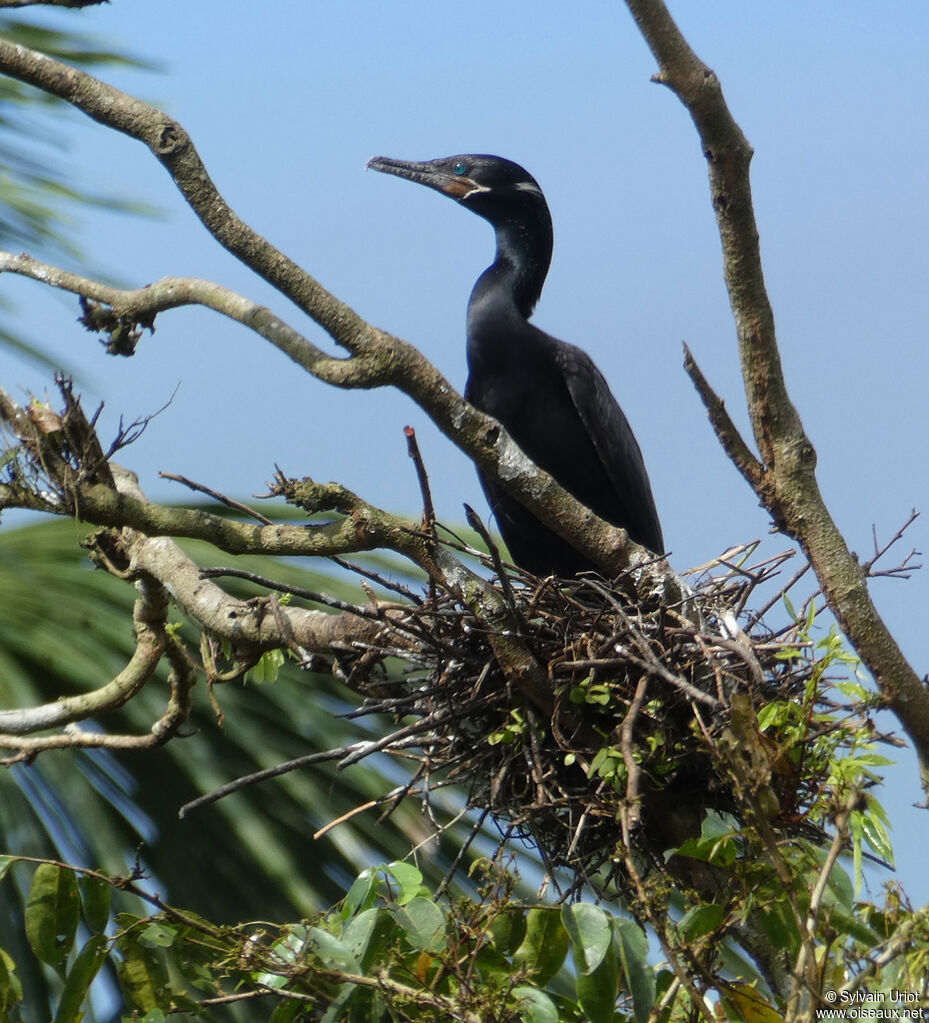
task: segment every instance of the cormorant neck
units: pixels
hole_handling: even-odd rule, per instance
[[[496,235],[496,254],[494,262],[479,278],[473,290],[471,301],[483,303],[489,300],[496,304],[505,299],[509,300],[524,318],[529,318],[541,294],[551,261],[553,244],[553,234],[550,216],[543,204],[535,202],[530,215],[513,217],[494,224]]]

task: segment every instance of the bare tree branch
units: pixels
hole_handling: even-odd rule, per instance
[[[815,571],[825,598],[843,631],[873,675],[888,706],[895,712],[919,754],[923,786],[929,792],[929,691],[902,652],[870,598],[866,572],[850,550],[827,509],[815,479],[816,454],[788,394],[777,347],[774,320],[764,281],[749,176],[752,149],[728,110],[717,76],[697,57],[679,31],[662,0],[626,0],[629,9],[660,67],[654,79],[672,89],[693,118],[708,165],[711,196],[723,249],[724,274],[735,321],[750,418],[763,465],[758,465],[743,446],[723,443],[779,527],[801,545]],[[712,417],[721,408],[712,401],[708,405]],[[716,414],[717,433],[722,421]]]

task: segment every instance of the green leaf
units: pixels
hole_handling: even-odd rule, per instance
[[[446,946],[446,919],[442,910],[432,899],[417,897],[409,902],[405,907],[398,908],[394,911],[396,919],[404,931],[407,939],[413,947],[426,951],[437,952]]]
[[[556,1005],[548,995],[533,987],[522,985],[514,988],[512,994],[516,999],[522,1020],[526,1023],[558,1023],[558,1011]]]
[[[62,970],[73,945],[80,916],[80,905],[74,871],[49,863],[38,865],[32,880],[25,913],[25,930],[31,948],[39,959],[58,970]]]
[[[759,709],[757,715],[757,723],[760,730],[765,731],[772,725],[783,725],[789,718],[792,706],[782,701],[772,701],[771,703],[764,706]]]
[[[720,866],[730,866],[738,856],[739,850],[736,838],[736,828],[724,817],[711,811],[702,822],[700,838],[686,840],[674,853],[714,864]]]
[[[361,912],[350,921],[342,933],[342,941],[345,946],[358,961],[362,961],[376,931],[378,922],[385,911],[379,908],[373,907]]]
[[[757,911],[757,916],[766,934],[774,946],[779,949],[786,949],[790,955],[795,953],[799,947],[801,939],[797,926],[796,919],[793,912],[785,899],[779,902],[774,902]]]
[[[573,947],[576,965],[579,971],[589,974],[598,968],[612,944],[611,917],[602,909],[589,903],[578,903],[573,905],[565,906],[562,911],[562,920],[570,938]]]
[[[22,1000],[23,995],[22,984],[16,973],[16,965],[11,956],[4,950],[0,948],[0,1013],[6,1013],[18,1002]]]
[[[177,928],[157,921],[152,921],[141,933],[137,939],[140,944],[149,948],[168,948],[173,945],[177,937]]]
[[[395,901],[402,906],[416,897],[429,894],[423,887],[423,877],[419,869],[411,864],[400,861],[396,861],[389,864],[384,868],[396,881],[400,887],[400,892]]]
[[[121,956],[117,969],[120,985],[124,995],[132,1008],[148,1013],[165,1004],[169,996],[166,971],[161,951],[148,948],[135,940],[133,933],[124,933],[117,940],[116,944]]]
[[[543,987],[555,976],[562,967],[570,945],[570,939],[558,910],[539,907],[528,910],[525,937],[513,956],[514,966],[527,971],[534,982]]]
[[[861,814],[861,826],[864,839],[871,847],[877,855],[888,862],[892,866],[894,862],[894,856],[891,841],[886,829],[877,817],[866,812]]]
[[[362,872],[354,881],[344,899],[340,908],[340,915],[343,921],[348,921],[360,910],[366,910],[372,906],[376,895],[377,873],[376,869],[369,869]]]
[[[79,879],[78,884],[82,905],[84,919],[90,931],[102,933],[106,928],[109,921],[110,911],[111,886],[105,879],[84,875]]]
[[[854,902],[854,886],[847,872],[841,864],[836,862],[833,867],[828,880],[827,891],[844,908],[851,910]]]
[[[683,917],[678,925],[682,935],[687,942],[691,942],[702,936],[716,930],[721,924],[725,915],[723,907],[711,903],[710,905],[692,907]]]
[[[0,855],[0,882],[4,878],[12,863],[16,861],[16,857],[8,855]]]
[[[55,1018],[55,1023],[80,1023],[84,1015],[82,1007],[88,995],[90,986],[107,957],[108,939],[102,934],[94,934],[81,949],[67,974]]]
[[[259,684],[270,684],[277,681],[281,669],[285,662],[284,653],[278,649],[274,649],[265,652],[252,669],[247,672],[247,679]]]
[[[612,919],[603,909],[588,903],[579,903],[562,909],[562,919],[572,942],[576,972],[576,990],[581,1007],[593,1023],[611,1023],[616,1006],[619,974],[619,961],[614,949]]]
[[[397,921],[392,913],[383,908],[373,908],[355,919],[359,921],[364,920],[356,933],[354,919],[343,934],[343,940],[361,964],[364,973],[368,974],[374,965],[383,959],[388,948],[396,944],[397,934]],[[369,926],[368,919],[373,919],[373,926]]]
[[[523,911],[514,910],[500,913],[494,917],[489,928],[490,933],[493,944],[502,954],[510,956],[519,948],[525,937],[527,927],[526,918],[527,914]]]
[[[325,966],[339,970],[358,974],[362,972],[361,965],[349,947],[342,941],[322,928],[318,927],[311,927],[308,933],[309,945]]]
[[[623,918],[614,918],[613,924],[617,939],[619,959],[625,986],[632,995],[636,1019],[646,1019],[650,1014],[656,998],[656,973],[648,963],[648,941],[644,932],[635,921]]]

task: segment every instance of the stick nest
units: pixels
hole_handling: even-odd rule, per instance
[[[560,582],[507,573],[497,584],[510,609],[514,638],[531,653],[542,674],[530,677],[502,666],[496,639],[452,599],[435,596],[401,624],[405,637],[415,633],[421,645],[415,665],[361,681],[367,698],[359,713],[391,713],[401,727],[377,748],[418,759],[417,771],[404,792],[417,791],[428,803],[431,793],[447,783],[465,787],[471,809],[493,817],[507,837],[523,837],[539,848],[550,871],[565,867],[577,883],[622,883],[624,855],[631,849],[659,864],[665,851],[693,836],[708,808],[743,819],[746,805],[756,806],[777,830],[820,834],[813,807],[822,795],[823,778],[810,768],[813,746],[824,738],[824,724],[812,712],[833,709],[800,616],[777,635],[744,610],[751,593],[777,573],[787,553],[749,569],[723,560],[694,584],[687,616],[658,598],[630,598],[629,579],[610,584],[595,576]],[[806,738],[783,741],[776,728],[763,735],[755,713],[777,701],[787,701],[807,715]],[[420,748],[411,754],[411,735]]]

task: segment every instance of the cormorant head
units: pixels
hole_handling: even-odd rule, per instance
[[[465,154],[422,162],[397,160],[385,157],[374,157],[367,164],[368,168],[409,179],[432,188],[454,199],[462,205],[488,220],[496,226],[520,217],[548,215],[545,199],[537,182],[526,170],[516,163],[497,156]]]

